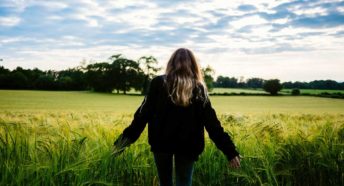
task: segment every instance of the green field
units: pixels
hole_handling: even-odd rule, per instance
[[[121,95],[84,92],[40,91],[24,91],[0,90],[0,185],[158,185],[154,161],[147,142],[147,131],[145,130],[138,141],[118,156],[112,156],[112,144],[125,127],[130,124],[134,112],[143,100],[143,96],[135,95]],[[225,130],[229,132],[243,157],[241,169],[237,170],[230,169],[224,156],[207,137],[205,150],[195,165],[193,185],[330,185],[344,185],[344,99],[323,98],[306,96],[280,96],[276,97],[264,96],[211,96],[211,101]]]
[[[236,88],[215,88],[210,92],[213,93],[237,93],[237,94],[241,93],[245,93],[262,94],[269,94],[262,89],[252,89]]]
[[[96,93],[85,91],[67,92],[69,91],[29,91],[23,90],[19,91],[11,90],[0,90],[0,110],[5,111],[10,111],[37,112],[56,111],[97,112],[109,112],[115,114],[120,114],[125,113],[129,114],[134,112],[143,100],[143,96],[137,95],[120,95],[114,94]],[[219,114],[233,114],[282,113],[344,113],[344,100],[338,99],[323,98],[304,96],[300,96],[296,97],[288,96],[270,97],[272,96],[211,96],[211,101],[214,107]]]
[[[300,89],[301,95],[302,93],[313,94],[318,94],[326,92],[329,93],[340,93],[344,94],[344,90],[332,90],[316,89]],[[282,89],[281,92],[284,93],[291,93],[292,89]]]
[[[261,88],[256,89],[248,88],[214,88],[211,93],[234,93],[241,94],[239,93],[256,94],[269,94],[266,92]],[[300,89],[301,94],[310,94],[314,95],[324,93],[324,92],[331,93],[340,93],[344,94],[344,90],[332,90],[314,89]],[[292,89],[283,89],[278,93],[284,95],[291,94]]]

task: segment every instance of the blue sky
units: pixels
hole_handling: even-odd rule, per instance
[[[159,60],[160,66],[165,67],[167,61],[173,51],[180,47],[190,48],[196,55],[202,67],[209,65],[215,69],[215,76],[220,75],[249,78],[254,77],[260,77],[265,79],[278,78],[284,81],[309,81],[317,79],[332,79],[344,82],[344,1],[330,0],[281,0],[277,1],[269,0],[212,0],[192,1],[140,0],[136,1],[122,0],[70,0],[66,1],[34,0],[0,0],[0,56],[3,60],[0,65],[12,69],[18,66],[26,68],[54,69],[58,70],[77,66],[83,60],[89,63],[100,61],[106,61],[110,55],[120,53],[129,58],[136,59],[144,55],[153,55]]]

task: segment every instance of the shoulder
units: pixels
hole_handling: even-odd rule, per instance
[[[165,75],[158,75],[154,77],[153,77],[150,83],[150,87],[158,87],[163,86],[165,79]]]
[[[160,75],[158,75],[154,77],[151,81],[151,84],[160,84],[164,82],[165,80],[166,75],[164,74]]]
[[[160,79],[161,80],[165,78],[167,76],[165,74],[161,74],[156,76],[152,79]]]

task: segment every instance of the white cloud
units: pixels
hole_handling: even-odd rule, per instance
[[[321,7],[314,7],[316,8],[308,9],[304,9],[300,8],[295,10],[292,10],[295,14],[300,15],[312,16],[321,15],[327,15],[328,13],[326,9]]]
[[[65,19],[61,16],[58,16],[54,15],[52,16],[48,16],[47,18],[48,20],[59,21]]]
[[[96,0],[45,1],[41,0],[3,0],[1,6],[9,9],[10,14],[5,17],[0,17],[0,27],[9,32],[0,37],[0,54],[6,67],[14,67],[18,65],[25,67],[38,67],[44,69],[63,69],[76,66],[82,59],[102,61],[114,53],[122,53],[130,58],[136,59],[143,55],[152,55],[157,57],[163,67],[174,50],[180,47],[186,47],[192,49],[196,54],[203,66],[209,64],[215,68],[217,75],[238,76],[256,76],[265,78],[274,77],[284,80],[293,79],[318,79],[315,77],[331,77],[344,80],[342,65],[344,40],[340,35],[344,27],[336,22],[333,26],[296,26],[291,24],[295,19],[294,14],[299,18],[315,18],[320,15],[331,15],[329,9],[322,8],[321,3],[327,2],[332,3],[336,1],[324,1],[301,3],[294,3],[283,10],[291,10],[293,14],[275,7],[291,1],[287,0],[272,1],[268,0],[247,1],[243,0],[234,0],[229,3],[225,0],[183,1],[175,3],[171,1],[154,1],[140,0],[136,1],[118,0],[114,1]],[[249,12],[237,10],[240,4],[252,5],[257,8]],[[27,14],[28,7],[34,7],[43,12],[34,12],[32,16]],[[9,30],[17,24],[23,32],[14,33],[18,30]],[[332,7],[332,9],[343,13],[343,7]],[[314,71],[309,71],[309,66],[314,66]],[[46,21],[41,21],[42,16]]]
[[[251,25],[259,25],[267,23],[267,21],[266,20],[262,18],[257,15],[253,15],[255,16],[250,16],[242,18],[241,19],[230,22],[231,25],[235,28],[240,28],[244,26]]]
[[[9,27],[14,26],[19,24],[21,20],[19,17],[0,17],[0,26],[2,26]]]
[[[59,10],[64,9],[68,7],[68,4],[61,2],[40,0],[36,0],[34,1],[30,1],[30,3],[26,6],[40,6],[46,9],[53,10]]]

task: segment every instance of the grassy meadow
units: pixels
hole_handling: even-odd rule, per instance
[[[158,185],[157,175],[152,155],[147,140],[147,130],[142,134],[138,141],[116,157],[112,153],[112,145],[114,140],[131,121],[134,112],[143,100],[143,96],[137,95],[116,95],[79,91],[75,92],[53,91],[26,91],[0,90],[0,185]],[[305,96],[279,96],[275,97],[265,96],[212,96],[210,99],[225,130],[230,133],[242,156],[242,169],[234,170],[228,167],[225,157],[215,146],[206,135],[206,148],[195,166],[193,181],[193,185],[344,185],[344,100]]]
[[[220,94],[227,93],[234,93],[238,94],[242,93],[251,94],[269,94],[266,92],[261,88],[254,89],[252,88],[214,88],[211,93],[216,93]],[[305,94],[316,95],[323,93],[331,93],[331,94],[335,93],[339,93],[344,94],[344,90],[339,90],[313,89],[299,89],[301,94]],[[292,91],[292,89],[288,89],[284,88],[279,92],[279,94],[284,95],[290,95]]]

